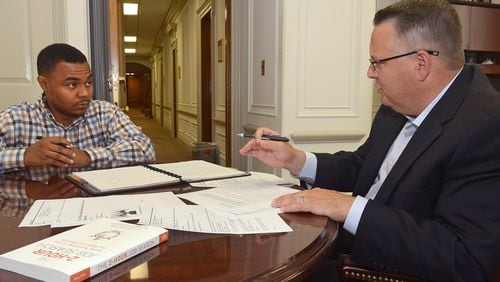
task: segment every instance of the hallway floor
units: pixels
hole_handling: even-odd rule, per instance
[[[146,117],[144,113],[142,113],[140,109],[130,109],[127,113],[131,119],[137,126],[141,127],[143,132],[151,139],[155,146],[156,158],[156,163],[166,163],[190,160],[192,159],[190,149],[179,140],[170,136],[166,129],[162,127],[159,122],[151,118]]]

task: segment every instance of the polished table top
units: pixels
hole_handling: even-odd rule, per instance
[[[329,256],[337,229],[337,224],[327,218],[306,213],[281,214],[294,232],[274,234],[236,235],[209,234],[169,230],[170,236],[168,241],[91,278],[91,281],[107,281],[115,279],[119,281],[145,280],[150,281],[185,280],[220,281],[259,280],[273,281],[294,280],[303,278],[310,274],[321,261]],[[14,177],[1,176],[0,221],[1,234],[0,253],[4,253],[65,230],[61,228],[52,229],[48,226],[21,228],[17,227],[34,199],[41,199],[88,196],[65,180],[57,177],[44,180],[47,184],[36,181],[26,180],[27,175],[18,174]],[[32,279],[8,271],[0,270],[0,281],[31,281]],[[178,193],[186,191],[194,191],[191,187],[169,187],[156,188],[154,192],[167,191]]]

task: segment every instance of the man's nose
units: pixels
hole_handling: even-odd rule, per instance
[[[92,97],[93,93],[93,88],[92,86],[88,86],[84,85],[79,89],[78,94],[81,97]]]
[[[375,71],[373,66],[370,63],[368,66],[367,73],[367,77],[371,79],[375,79],[377,76],[377,75],[376,71]]]

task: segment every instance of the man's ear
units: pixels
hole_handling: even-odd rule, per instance
[[[37,78],[37,80],[40,86],[44,92],[47,92],[48,88],[48,83],[47,78],[41,75],[38,75]]]
[[[417,52],[417,66],[416,70],[417,72],[418,78],[420,81],[424,81],[428,76],[430,73],[431,68],[432,64],[432,59],[430,54],[423,50],[421,50]]]

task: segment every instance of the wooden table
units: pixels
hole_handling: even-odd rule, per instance
[[[306,213],[282,214],[294,232],[275,234],[240,235],[226,235],[208,234],[170,230],[170,239],[166,242],[124,262],[92,278],[91,281],[108,281],[114,279],[118,281],[130,281],[140,279],[144,281],[173,281],[177,280],[222,281],[261,280],[270,281],[298,280],[307,276],[329,255],[332,249],[337,228],[337,224],[327,218]],[[22,219],[22,215],[17,216],[11,211],[5,209],[10,199],[5,199],[0,204],[0,229],[0,253],[6,252],[63,231],[61,228],[37,227],[21,228],[17,227]],[[32,281],[32,279],[8,271],[0,270],[0,281]],[[42,198],[50,194],[36,193],[30,191],[29,195],[37,195]],[[73,196],[80,196],[80,192],[75,192]]]

